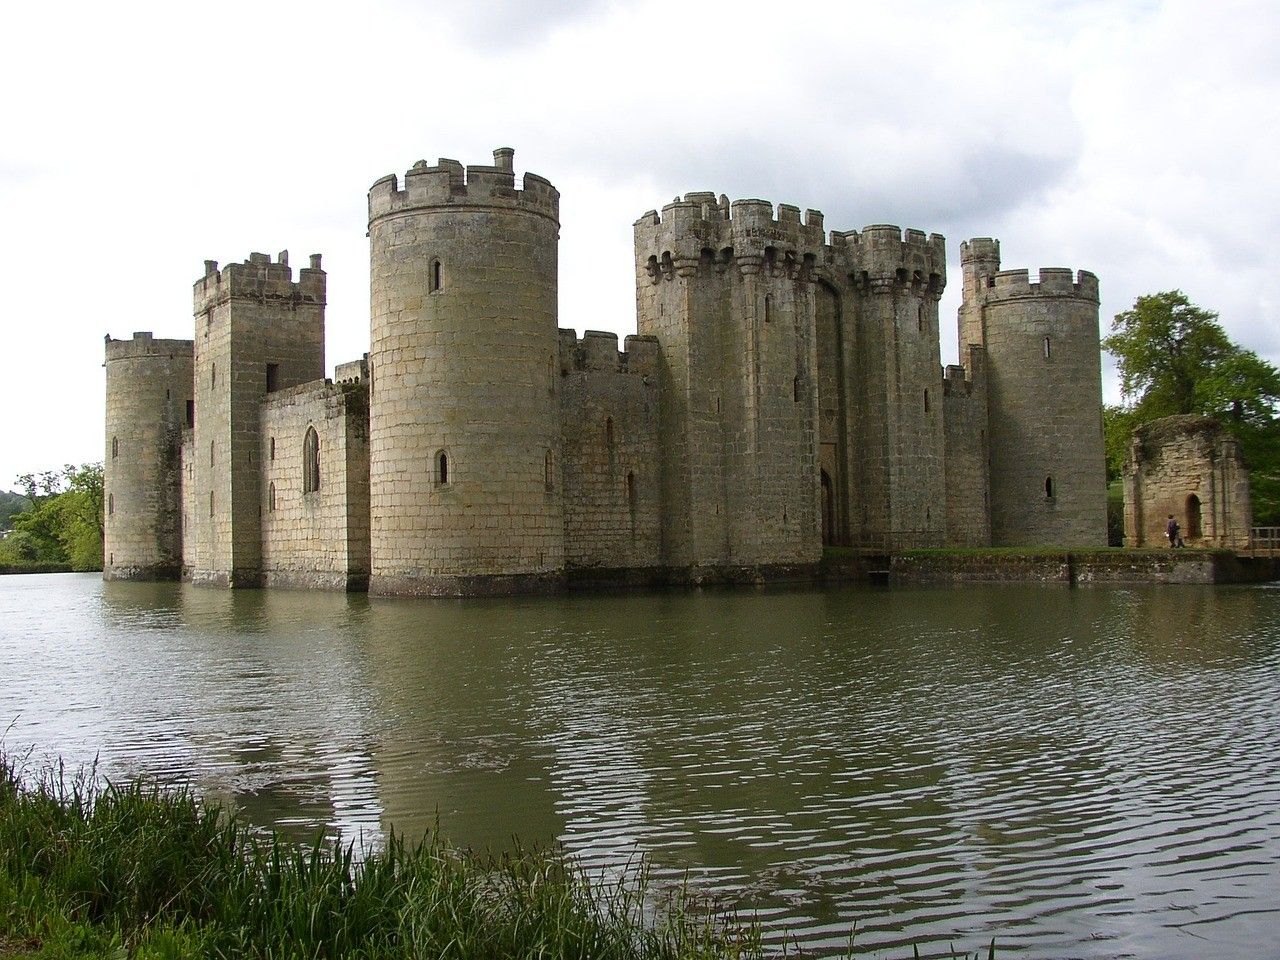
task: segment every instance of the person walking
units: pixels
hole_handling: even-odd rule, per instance
[[[1180,531],[1180,527],[1173,515],[1170,514],[1167,521],[1166,534],[1171,548],[1176,548],[1182,545],[1182,543],[1179,535]]]

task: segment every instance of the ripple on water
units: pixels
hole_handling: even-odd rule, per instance
[[[100,755],[103,772],[187,780],[240,806],[253,820],[305,834],[321,827],[374,838],[390,824],[412,835],[436,823],[461,844],[505,847],[512,837],[560,843],[590,869],[618,873],[643,851],[660,879],[690,878],[697,888],[754,912],[775,944],[786,934],[817,953],[843,951],[854,921],[862,947],[944,951],[996,938],[1013,954],[1030,957],[1257,956],[1257,944],[1280,941],[1275,885],[1280,874],[1279,591],[1263,589],[1076,590],[1004,588],[946,590],[700,593],[415,604],[284,592],[228,593],[167,585],[114,584],[73,576],[0,579],[0,718],[15,719],[6,743],[30,743],[79,763]]]

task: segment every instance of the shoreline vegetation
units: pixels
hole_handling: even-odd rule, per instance
[[[92,770],[70,775],[59,765],[34,769],[0,750],[0,958],[41,958],[45,960],[176,960],[180,958],[404,958],[586,960],[745,960],[797,951],[765,949],[758,926],[693,895],[686,887],[664,892],[650,886],[643,862],[622,881],[595,881],[558,851],[518,849],[511,854],[480,854],[451,847],[433,832],[416,845],[393,833],[381,848],[364,850],[322,837],[309,846],[253,829],[224,807],[204,802],[190,787],[168,788],[153,781],[106,782]],[[995,957],[994,939],[988,949],[971,956]]]

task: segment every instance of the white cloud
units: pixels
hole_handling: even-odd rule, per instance
[[[999,235],[1009,266],[1068,265],[1093,269],[1102,278],[1104,320],[1142,293],[1176,286],[1216,309],[1237,339],[1280,360],[1276,297],[1267,281],[1278,271],[1268,232],[1280,208],[1271,172],[1277,137],[1277,15],[1266,4],[1165,2],[819,3],[789,11],[761,2],[620,2],[447,4],[390,0],[366,5],[232,2],[213,9],[161,3],[25,5],[8,12],[0,64],[4,137],[0,144],[0,300],[8,318],[0,400],[10,412],[0,446],[0,487],[21,470],[102,456],[101,336],[152,328],[158,335],[190,336],[190,286],[205,259],[238,260],[253,251],[323,252],[330,276],[329,365],[367,349],[367,260],[364,192],[374,178],[441,155],[484,164],[495,145],[515,146],[517,165],[550,177],[562,191],[561,320],[565,327],[634,330],[630,223],[679,192],[703,189],[818,207],[835,230],[888,221],[946,234],[954,264],[946,311],[958,304],[958,245],[968,235]]]

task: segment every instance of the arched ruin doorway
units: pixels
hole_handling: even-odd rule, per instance
[[[1185,539],[1198,540],[1202,537],[1201,524],[1201,503],[1197,495],[1191,494],[1186,499],[1185,505],[1186,525]]]

